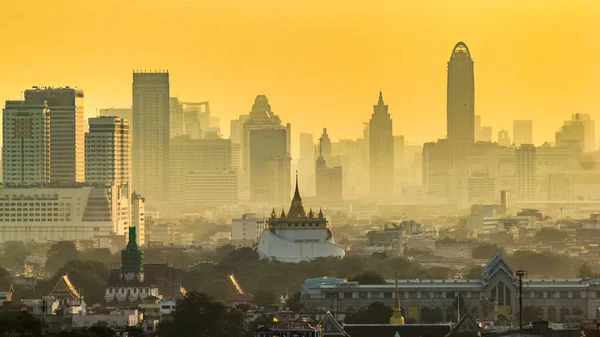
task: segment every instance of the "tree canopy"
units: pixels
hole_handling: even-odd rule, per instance
[[[386,280],[379,274],[375,272],[371,271],[365,271],[358,274],[351,278],[350,277],[350,281],[354,281],[359,283],[360,284],[373,285],[382,284],[386,284]]]
[[[388,324],[393,313],[393,309],[380,302],[372,302],[369,306],[361,308],[357,312],[350,314],[345,317],[344,322],[350,324]]]

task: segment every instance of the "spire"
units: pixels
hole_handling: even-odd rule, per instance
[[[384,103],[382,94],[382,90],[380,89],[379,99],[378,103],[379,105],[383,105]]]
[[[288,217],[291,218],[304,218],[306,217],[306,213],[304,209],[302,200],[299,192],[298,181],[298,175],[296,171],[296,184],[294,196],[292,200],[290,208],[288,212]]]
[[[284,209],[282,207],[281,218],[285,218],[286,217]]]
[[[309,219],[310,218],[313,218],[314,216],[314,214],[311,207],[308,214]]]
[[[320,208],[318,215],[319,218],[323,218],[324,216],[322,212],[322,208]]]
[[[274,218],[276,217],[276,213],[274,209],[274,207],[272,210],[271,217]]]
[[[395,283],[395,306],[393,310],[393,314],[391,318],[390,319],[390,324],[395,325],[403,325],[404,323],[404,317],[402,316],[400,304],[400,298],[398,286],[398,276],[396,272]]]

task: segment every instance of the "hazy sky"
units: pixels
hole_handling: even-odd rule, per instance
[[[221,117],[223,133],[229,134],[229,120],[248,112],[257,93],[267,95],[273,109],[285,123],[290,122],[295,135],[300,131],[319,133],[322,127],[327,127],[332,138],[356,138],[362,133],[362,122],[368,121],[381,88],[394,122],[394,134],[405,134],[407,142],[418,143],[444,137],[446,128],[446,63],[456,42],[462,40],[468,45],[475,63],[475,112],[483,117],[483,124],[494,126],[494,139],[500,127],[512,130],[512,119],[534,119],[534,141],[539,142],[554,138],[554,131],[574,112],[587,112],[600,120],[600,1],[457,0],[453,1],[259,0],[240,1],[178,0],[105,0],[101,1],[83,0],[0,0],[0,100],[19,98],[21,91],[33,85],[76,86],[86,91],[86,116],[93,116],[97,108],[130,106],[132,69],[169,69],[172,95],[187,101],[210,100],[213,113]]]

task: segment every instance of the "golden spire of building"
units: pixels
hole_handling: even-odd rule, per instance
[[[390,324],[393,325],[403,325],[404,323],[404,317],[402,316],[400,304],[400,296],[398,288],[398,277],[396,272],[395,285],[395,306],[393,310],[393,314],[391,318],[390,319]]]

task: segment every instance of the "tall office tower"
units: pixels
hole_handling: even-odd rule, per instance
[[[391,116],[388,112],[388,105],[384,104],[382,92],[380,92],[378,104],[373,106],[374,112],[369,123],[369,173],[370,194],[375,197],[388,196],[393,194],[394,168],[394,140],[392,131],[393,127]]]
[[[314,164],[315,152],[315,148],[313,134],[305,133],[299,133],[299,149],[298,170],[303,173],[299,177],[299,182],[300,188],[305,196],[316,196],[315,183],[315,168]]]
[[[536,173],[536,148],[531,144],[522,144],[516,151],[516,169],[515,169],[517,184],[517,200],[522,201],[530,201],[535,199],[536,195],[535,183]]]
[[[204,138],[203,134],[209,132],[211,129],[211,119],[209,102],[181,102],[181,106],[184,118],[184,134],[189,136],[193,139],[199,139]]]
[[[327,132],[327,128],[323,128],[323,131],[319,139],[319,145],[321,149],[319,149],[322,153],[323,158],[327,161],[331,163],[332,157],[332,152],[331,148],[332,146],[331,141]],[[316,152],[319,153],[318,151]]]
[[[524,144],[533,144],[533,120],[513,120],[513,143],[517,146]]]
[[[327,163],[325,158],[323,149],[324,149],[323,139],[330,140],[322,135],[319,141],[319,155],[316,161],[316,165],[315,169],[316,175],[316,196],[319,200],[319,202],[326,204],[339,204],[342,200],[343,193],[342,172],[342,167],[339,166],[335,167],[327,167]],[[326,135],[326,129],[324,129],[324,135]]]
[[[474,142],[474,82],[473,61],[466,44],[462,42],[458,42],[453,49],[450,60],[448,63],[447,88],[447,137],[455,146],[459,150],[469,146]]]
[[[425,188],[428,198],[443,201],[447,200],[454,194],[453,160],[454,158],[452,149],[452,145],[448,139],[440,139],[436,142],[431,142],[423,144],[422,157],[422,183]]]
[[[131,144],[133,137],[133,119],[132,108],[106,108],[104,109],[98,109],[98,117],[118,117],[127,120],[129,124],[129,140]]]
[[[3,184],[8,185],[18,185],[46,183],[50,182],[50,111],[45,101],[36,102],[31,101],[7,101],[2,115],[3,133],[2,163],[3,169]]]
[[[508,147],[511,145],[511,141],[507,130],[506,130],[503,129],[498,132],[498,144],[501,146]]]
[[[138,194],[134,193],[131,199],[131,226],[136,227],[137,237],[137,244],[140,246],[145,246],[146,241],[145,210],[145,199]],[[126,241],[129,242],[129,231],[126,231]]]
[[[595,152],[595,122],[589,114],[578,114],[573,114],[571,120],[565,121],[562,127],[555,134],[556,147],[575,146],[579,146],[585,152]]]
[[[133,189],[147,198],[150,204],[160,203],[166,198],[169,190],[168,183],[170,124],[169,115],[169,73],[162,73],[133,72],[133,127],[132,158],[133,168],[132,172],[133,184]]]
[[[266,96],[258,95],[255,100],[251,112],[247,115],[243,115],[236,121],[232,121],[232,142],[240,141],[241,149],[241,167],[239,175],[239,191],[241,200],[260,203],[277,204],[286,204],[291,194],[291,144],[290,140],[291,130],[291,124],[283,126],[279,117],[273,112]]]
[[[181,216],[187,213],[195,213],[204,210],[236,205],[238,200],[237,181],[237,174],[232,165],[232,144],[230,140],[218,138],[212,139],[193,139],[188,135],[172,138],[170,146],[170,203],[172,211],[176,216]]]
[[[25,101],[46,101],[50,111],[50,166],[51,182],[64,183],[83,182],[85,178],[84,137],[84,91],[67,87],[63,88],[41,88],[36,87],[24,91]]]
[[[178,98],[174,97],[170,97],[169,108],[170,137],[171,138],[184,135],[185,133],[185,127],[183,107],[180,103]]]
[[[121,186],[129,186],[131,179],[131,145],[129,135],[129,122],[123,118],[115,117],[99,117],[88,119],[89,125],[89,131],[85,135],[85,181],[91,183],[96,183],[115,184]]]

